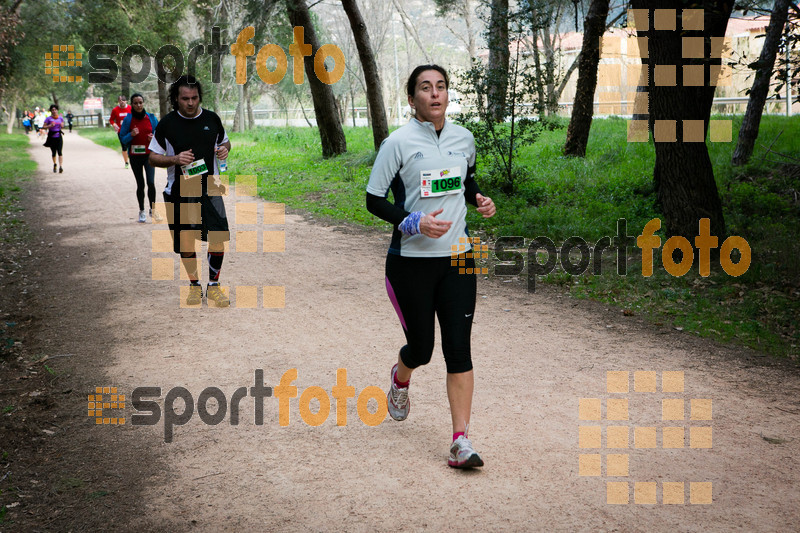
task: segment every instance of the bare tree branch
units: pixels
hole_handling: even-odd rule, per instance
[[[432,61],[430,56],[423,46],[420,38],[412,22],[403,8],[402,8],[397,0],[392,0],[393,5],[400,15],[402,23],[417,45],[422,52],[425,58],[427,63],[431,63]]]
[[[579,53],[565,73],[563,78],[556,91],[555,96],[556,100],[559,100],[561,95],[567,84],[571,76],[575,70],[578,66],[578,61],[580,57]],[[616,17],[606,24],[606,30],[610,28],[626,14],[624,10],[623,12],[619,13]]]
[[[169,8],[164,8],[162,5],[161,10],[164,12],[170,12],[175,10],[181,7],[183,4],[185,0],[182,0],[175,5]]]
[[[556,90],[556,94],[555,96],[556,100],[560,99],[560,96],[565,88],[572,74],[578,67],[580,54],[577,54],[575,58],[572,63],[568,68],[561,82]]]
[[[128,18],[129,22],[133,24],[133,18],[129,11],[128,11],[126,7],[121,0],[117,0],[117,2],[120,7],[124,12]]]

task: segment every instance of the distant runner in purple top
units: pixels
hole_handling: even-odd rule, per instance
[[[58,172],[63,173],[63,160],[62,149],[63,145],[62,128],[65,120],[59,116],[58,109],[58,105],[52,104],[49,109],[52,115],[45,119],[42,129],[48,130],[47,140],[44,145],[50,148],[53,161],[53,173]],[[56,155],[58,155],[58,166],[56,163]]]

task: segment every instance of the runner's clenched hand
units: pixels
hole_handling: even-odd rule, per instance
[[[440,220],[435,217],[442,213],[443,209],[441,208],[430,213],[422,218],[419,225],[421,233],[430,238],[439,238],[448,232],[452,224],[451,221]]]

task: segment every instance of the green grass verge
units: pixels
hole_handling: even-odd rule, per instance
[[[365,188],[374,158],[371,129],[363,128],[345,128],[349,152],[337,158],[322,159],[319,136],[316,129],[306,128],[268,128],[240,134],[230,134],[233,146],[228,167],[229,175],[257,175],[259,194],[267,200],[286,203],[288,207],[304,209],[318,215],[341,221],[347,221],[369,226],[391,227],[367,212],[365,208]]]
[[[28,152],[29,142],[25,134],[18,130],[11,134],[0,133],[0,205],[0,269],[19,270],[14,262],[24,250],[23,246],[31,236],[20,215],[23,210],[19,202],[24,187],[36,170],[36,165],[30,158]],[[0,359],[11,354],[15,341],[15,323],[12,318],[0,322]],[[0,509],[0,524],[5,513]],[[9,411],[7,406],[2,413]]]
[[[110,128],[78,128],[74,130],[85,137],[102,146],[113,149],[117,151],[121,151],[120,143],[117,134]]]
[[[666,274],[657,251],[654,277],[643,277],[635,257],[639,249],[631,248],[627,276],[618,276],[610,262],[601,275],[571,276],[558,269],[541,281],[569,286],[575,296],[599,299],[653,320],[705,336],[796,358],[800,352],[800,261],[800,245],[796,238],[800,224],[800,117],[764,116],[752,163],[739,169],[729,165],[742,117],[733,117],[733,143],[708,143],[729,234],[743,236],[753,249],[750,271],[738,278],[727,277],[718,264],[712,266],[712,276],[703,279],[694,270],[679,279]],[[605,236],[615,236],[617,219],[626,218],[629,235],[638,235],[648,220],[662,217],[656,206],[652,177],[655,154],[652,143],[627,143],[625,120],[617,118],[594,119],[585,159],[565,158],[561,155],[566,129],[543,132],[535,144],[519,149],[521,171],[516,193],[510,197],[483,187],[498,205],[498,215],[486,221],[470,209],[467,220],[471,228],[494,239],[500,236],[549,237],[558,245],[570,236],[579,236],[592,243]],[[323,159],[316,128],[258,128],[250,132],[230,134],[233,147],[229,161],[229,175],[257,175],[260,196],[331,219],[388,229],[388,225],[369,214],[364,207],[365,188],[375,155],[369,128],[345,128],[349,153],[333,159]],[[117,149],[116,135],[109,130],[81,130],[82,134],[105,146]],[[488,166],[479,162],[477,181],[488,181],[483,173]]]
[[[19,216],[22,209],[19,204],[19,197],[24,183],[29,180],[36,170],[36,164],[31,160],[27,151],[29,144],[28,139],[24,133],[16,132],[9,135],[4,132],[0,134],[0,187],[0,242],[7,243],[17,241],[21,236],[25,226]]]

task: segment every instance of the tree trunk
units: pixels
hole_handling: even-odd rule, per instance
[[[647,68],[643,67],[641,70],[635,96],[632,118],[635,124],[642,122],[649,123],[649,112],[640,113],[641,110],[648,110],[649,107],[648,74]],[[641,130],[649,132],[649,130],[646,123],[646,127],[641,127]],[[633,125],[631,128],[634,129]]]
[[[59,105],[58,97],[57,96],[54,91],[51,91],[52,101],[53,104],[58,105]]]
[[[563,78],[556,89],[554,96],[555,101],[558,102],[575,69],[578,67],[578,63],[579,57],[576,57],[570,65],[566,71]]]
[[[244,86],[244,93],[245,97],[246,109],[247,121],[246,119],[247,129],[249,130],[253,129],[255,125],[255,122],[253,113],[251,97],[249,88],[246,83]]]
[[[504,122],[506,113],[506,97],[508,86],[508,75],[510,54],[509,49],[509,26],[508,22],[509,0],[491,0],[491,14],[489,26],[487,30],[489,54],[487,72],[487,102],[489,116],[497,122]]]
[[[769,24],[766,33],[762,50],[759,59],[745,114],[740,129],[737,145],[732,158],[732,164],[736,166],[747,164],[752,154],[757,136],[765,102],[768,95],[770,82],[781,37],[788,16],[789,0],[775,0]]]
[[[121,75],[121,81],[120,94],[125,95],[129,102],[131,93],[130,88],[131,81],[130,83],[131,74],[128,69],[123,68]]]
[[[242,103],[238,102],[235,112],[232,125],[232,131],[237,132],[242,132],[243,128],[241,125],[241,119],[242,115],[240,110]]]
[[[556,55],[556,42],[558,32],[557,28],[562,18],[562,8],[567,4],[560,2],[555,4],[555,13],[553,13],[553,7],[551,4],[546,13],[546,24],[540,29],[545,57],[544,82],[546,89],[546,97],[545,108],[547,116],[551,116],[557,112],[558,102],[556,95],[556,70],[557,66]]]
[[[297,96],[298,102],[300,106],[301,111],[306,122],[309,127],[314,127],[307,115],[307,114],[303,105],[301,97],[298,92]]]
[[[545,108],[546,96],[544,90],[544,84],[542,81],[544,77],[542,70],[540,55],[539,51],[538,38],[535,36],[531,41],[531,45],[534,62],[534,72],[535,72],[537,100],[535,107],[541,121],[543,121],[545,117]]]
[[[158,80],[157,84],[160,116],[159,119],[163,119],[170,111],[170,104],[168,96],[168,90],[165,82]]]
[[[290,23],[293,27],[300,26],[304,28],[305,41],[312,45],[312,54],[304,58],[305,71],[309,82],[313,101],[316,119],[322,146],[322,154],[324,158],[329,158],[346,152],[346,141],[338,115],[335,98],[331,87],[318,79],[314,71],[314,55],[320,47],[305,0],[287,0],[287,9]]]
[[[473,24],[474,8],[471,4],[471,0],[465,0],[463,18],[466,26],[467,40],[467,50],[469,55],[470,61],[477,56],[477,48],[476,41],[473,29]]]
[[[274,90],[272,93],[275,102],[277,103],[279,111],[280,111],[276,117],[278,119],[281,111],[283,112],[285,119],[285,126],[289,126],[289,103],[285,95],[282,91],[278,90]]]
[[[556,95],[556,77],[555,72],[557,65],[555,54],[554,43],[555,35],[550,36],[548,31],[543,31],[543,41],[545,45],[545,68],[546,100],[546,111],[548,116],[556,114],[558,107],[558,98]]]
[[[350,95],[351,113],[352,123],[354,128],[357,126],[356,121],[355,97],[354,91],[351,83],[350,90]]]
[[[13,99],[11,110],[10,114],[7,113],[7,134],[12,134],[17,111],[17,106],[16,99]]]
[[[238,121],[234,121],[234,130],[240,133],[245,131],[246,127],[246,120],[245,116],[246,110],[245,89],[243,84],[241,85],[237,84],[238,98],[237,106],[236,110],[238,117]]]
[[[592,0],[591,4],[584,23],[584,31],[582,48],[579,59],[579,72],[573,110],[563,151],[566,156],[584,157],[593,116],[593,104],[597,81],[597,71],[600,55],[599,41],[605,30],[605,23],[609,7],[609,0]]]
[[[378,150],[381,144],[388,136],[388,122],[384,105],[382,85],[366,26],[359,10],[356,0],[342,0],[343,7],[348,17],[364,75],[366,86],[367,99],[372,118],[372,126],[374,150]]]
[[[647,30],[636,29],[638,37],[648,37],[648,57],[641,60],[649,72],[650,122],[653,126],[655,154],[654,185],[664,218],[666,236],[683,236],[692,242],[698,231],[700,218],[710,218],[711,234],[723,239],[726,232],[721,204],[707,147],[704,141],[708,127],[716,80],[709,80],[710,66],[723,64],[720,58],[711,58],[711,37],[723,38],[734,3],[728,0],[707,1],[697,4],[704,12],[704,30],[658,31],[650,24]],[[704,36],[704,54],[702,59],[682,58],[682,37]],[[706,83],[702,86],[683,86],[683,65],[703,64]],[[703,142],[683,141],[684,120],[703,120]],[[654,65],[675,65],[675,84],[656,84]],[[633,9],[649,9],[653,21],[653,9],[662,8],[664,3],[654,0],[632,0]],[[677,13],[676,28],[682,28],[681,9]]]
[[[346,95],[340,95],[335,97],[339,123],[344,126],[346,119],[346,115],[347,99]]]

